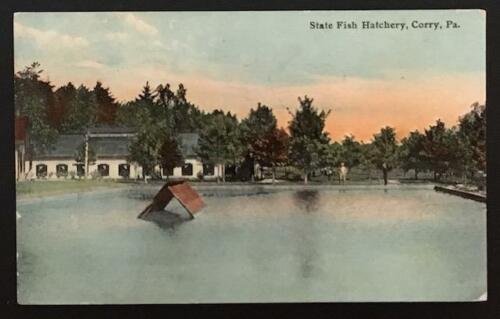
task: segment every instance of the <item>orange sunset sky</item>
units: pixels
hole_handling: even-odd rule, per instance
[[[297,96],[307,95],[314,98],[314,104],[321,109],[333,109],[325,125],[333,140],[339,140],[349,133],[366,142],[385,125],[394,126],[400,138],[415,129],[423,130],[439,118],[454,126],[459,116],[469,111],[472,102],[485,103],[484,15],[478,10],[445,12],[436,11],[369,12],[278,12],[206,13],[200,12],[178,13],[23,13],[15,15],[15,71],[34,61],[41,62],[45,77],[58,87],[70,81],[75,85],[84,84],[91,87],[100,79],[119,101],[125,101],[135,98],[147,80],[154,87],[161,83],[175,86],[182,82],[188,90],[188,99],[206,111],[220,108],[237,114],[240,119],[260,102],[273,108],[281,126],[286,127],[290,117],[285,107],[294,110],[298,105]],[[410,24],[408,31],[382,30],[355,30],[313,31],[307,28],[310,21],[340,21],[391,20]],[[411,22],[417,20],[444,21],[451,18],[460,23],[462,29],[435,31],[412,29]]]

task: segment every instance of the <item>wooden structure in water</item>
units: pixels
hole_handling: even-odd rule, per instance
[[[450,187],[448,187],[436,185],[434,188],[436,191],[445,193],[462,197],[468,199],[474,200],[480,202],[486,203],[487,200],[486,195],[479,194],[477,193],[460,190]]]
[[[163,210],[173,198],[177,199],[181,205],[185,208],[192,218],[194,218],[194,214],[201,210],[205,205],[205,204],[200,196],[186,181],[182,180],[183,181],[171,181],[166,183],[155,196],[152,203],[145,208],[138,216],[138,218],[142,218],[151,212]]]

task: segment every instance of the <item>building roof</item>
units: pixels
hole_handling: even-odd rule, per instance
[[[128,156],[129,152],[128,148],[130,144],[131,138],[127,137],[123,137],[92,137],[89,142],[90,146],[94,151],[97,158],[117,158],[115,157],[123,158]]]
[[[178,136],[180,141],[180,145],[179,145],[182,153],[184,157],[197,157],[196,148],[197,150],[198,145],[199,135],[196,133],[180,133]]]
[[[35,154],[34,159],[60,158],[74,158],[77,149],[84,141],[84,136],[80,134],[67,134],[63,135],[60,135],[53,146],[48,149],[47,151],[42,154]]]
[[[123,158],[129,156],[128,148],[131,138],[129,137],[121,137],[91,137],[89,140],[89,146],[94,152],[97,159],[102,158]],[[38,159],[75,158],[78,149],[85,141],[84,135],[80,134],[65,134],[59,136],[55,144],[47,152],[34,157]]]
[[[89,146],[94,152],[97,159],[102,158],[126,158],[129,154],[129,147],[134,135],[112,135],[114,136],[105,135],[110,132],[108,131],[101,136],[92,135],[89,139]],[[61,134],[53,146],[43,154],[36,155],[34,159],[41,159],[74,158],[79,147],[84,143],[85,139],[84,134]],[[196,150],[198,145],[199,135],[195,133],[181,133],[179,136],[179,144],[181,152],[185,158],[192,158],[197,157]]]
[[[132,134],[136,133],[134,128],[119,126],[102,125],[100,126],[92,127],[88,130],[90,134]]]

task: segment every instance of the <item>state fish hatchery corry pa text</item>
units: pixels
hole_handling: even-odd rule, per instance
[[[375,21],[363,21],[359,22],[353,21],[339,21],[331,22],[325,21],[321,22],[317,21],[309,21],[309,28],[313,30],[335,30],[333,29],[342,30],[367,29],[383,29],[404,30],[415,29],[436,30],[457,29],[461,26],[456,22],[451,20],[441,21],[424,21],[414,20],[409,23],[403,22]]]

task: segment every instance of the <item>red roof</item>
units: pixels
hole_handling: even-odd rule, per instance
[[[138,217],[140,218],[152,211],[158,211],[163,210],[168,203],[175,197],[186,210],[192,215],[202,209],[205,205],[205,204],[199,194],[185,181],[171,181],[166,183],[153,199],[153,203],[148,206]]]
[[[22,117],[16,117],[15,120],[15,140],[18,141],[26,141],[28,122],[28,118],[24,116]]]

